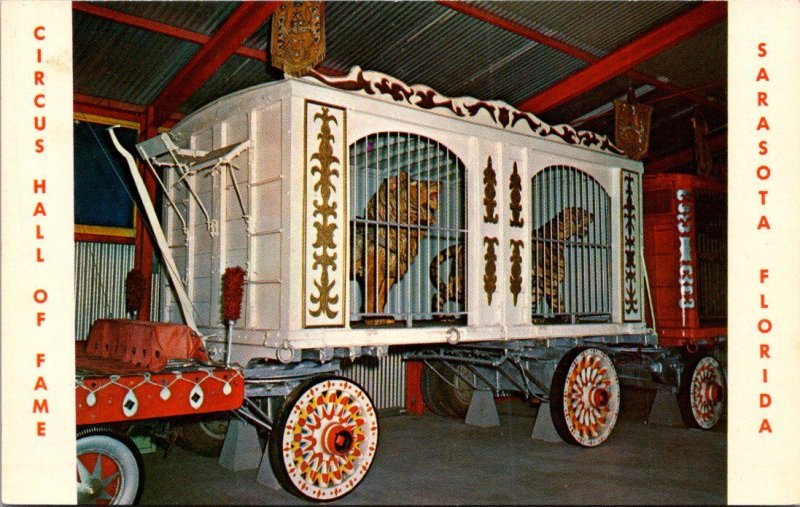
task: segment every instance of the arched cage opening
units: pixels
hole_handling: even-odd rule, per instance
[[[351,322],[372,325],[404,324],[410,326],[416,323],[466,320],[466,219],[465,168],[463,162],[442,143],[416,134],[396,132],[381,132],[361,138],[349,146],[350,267],[351,285],[350,310]]]
[[[583,322],[611,322],[611,294],[612,260],[610,197],[600,184],[590,175],[574,167],[560,165],[547,167],[532,178],[532,323],[565,324]]]

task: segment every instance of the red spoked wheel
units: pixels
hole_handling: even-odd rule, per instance
[[[551,386],[550,401],[551,416],[555,427],[562,439],[569,443],[586,447],[595,447],[604,442],[610,435],[616,423],[619,411],[620,393],[618,377],[612,361],[606,353],[596,348],[578,348],[570,351],[563,356],[556,369]]]
[[[370,470],[377,449],[378,437],[378,424],[376,411],[370,398],[358,384],[342,377],[324,377],[307,381],[296,388],[286,401],[278,423],[269,438],[269,457],[275,475],[286,490],[302,498],[318,501],[331,501],[341,498],[354,490]]]
[[[706,355],[689,361],[684,370],[678,395],[679,405],[684,422],[691,427],[700,428],[706,430],[714,428],[719,422],[723,413],[726,390],[726,384],[724,374],[720,364],[714,357]]]
[[[133,442],[125,436],[106,429],[88,429],[77,433],[77,459],[76,463],[77,481],[77,503],[98,505],[119,504],[134,504],[138,502],[142,492],[144,480],[143,464],[141,455]]]

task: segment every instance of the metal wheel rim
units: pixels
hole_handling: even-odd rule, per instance
[[[698,362],[692,374],[690,389],[690,404],[693,416],[698,425],[704,429],[709,429],[716,425],[722,416],[724,401],[724,396],[715,397],[710,394],[715,384],[723,391],[725,383],[720,364],[712,356],[706,356]]]
[[[377,446],[378,428],[377,415],[368,396],[360,387],[344,379],[329,379],[314,385],[304,392],[291,409],[281,436],[282,459],[290,480],[299,491],[308,497],[320,500],[332,500],[347,494],[359,484],[371,466]],[[350,435],[352,444],[345,452],[333,452],[325,443],[331,440],[331,432],[338,432]]]
[[[597,349],[587,349],[580,352],[571,363],[564,382],[563,399],[563,408],[567,426],[572,437],[580,444],[587,447],[593,447],[599,445],[609,437],[615,425],[618,416],[620,395],[618,378],[613,363],[607,354]]]
[[[77,499],[79,504],[130,504],[135,499],[138,487],[139,475],[138,465],[134,456],[124,443],[111,437],[103,435],[90,435],[79,440],[76,464],[77,484]]]

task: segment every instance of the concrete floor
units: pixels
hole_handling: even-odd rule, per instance
[[[382,418],[378,452],[370,472],[358,488],[339,503],[358,504],[722,504],[726,502],[726,435],[724,431],[704,431],[644,424],[646,409],[629,402],[624,405],[616,428],[610,439],[598,448],[584,449],[562,443],[547,443],[530,439],[536,409],[522,402],[512,401],[498,404],[501,426],[483,429],[468,426],[459,421],[426,414],[418,418],[406,415]],[[181,448],[176,448],[164,459],[160,453],[144,455],[146,480],[141,504],[299,504],[304,502],[282,490],[274,491],[255,482],[256,470],[232,473],[218,465],[215,459],[195,455]]]

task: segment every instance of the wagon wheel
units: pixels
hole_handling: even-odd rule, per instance
[[[448,368],[444,368],[443,371],[438,370],[452,385],[445,381],[427,365],[422,371],[421,380],[421,390],[424,404],[432,412],[438,415],[453,417],[460,419],[465,418],[472,398],[473,388]],[[470,373],[464,365],[458,365],[457,369],[466,376]]]
[[[566,442],[586,447],[598,446],[609,437],[616,423],[620,405],[620,391],[617,373],[609,356],[598,348],[577,348],[569,351],[560,361],[555,371],[550,390],[550,407],[552,420],[559,435]]]
[[[722,417],[726,392],[726,383],[722,369],[718,361],[711,356],[706,355],[694,358],[688,362],[682,375],[681,384],[678,394],[678,401],[682,417],[685,423],[691,427],[699,428],[707,430],[716,426]]]
[[[131,440],[125,436],[107,429],[92,428],[79,431],[77,437],[77,504],[134,504],[138,502],[142,492],[144,481],[144,470],[141,454]]]
[[[230,415],[225,413],[200,416],[182,424],[180,442],[184,447],[197,454],[210,457],[219,457],[222,449],[230,420]]]
[[[378,444],[378,420],[371,399],[359,385],[345,378],[325,376],[311,379],[298,386],[287,398],[278,422],[269,438],[268,447],[270,462],[277,479],[287,491],[302,498],[318,501],[331,501],[341,498],[354,490],[367,474],[373,461]]]

